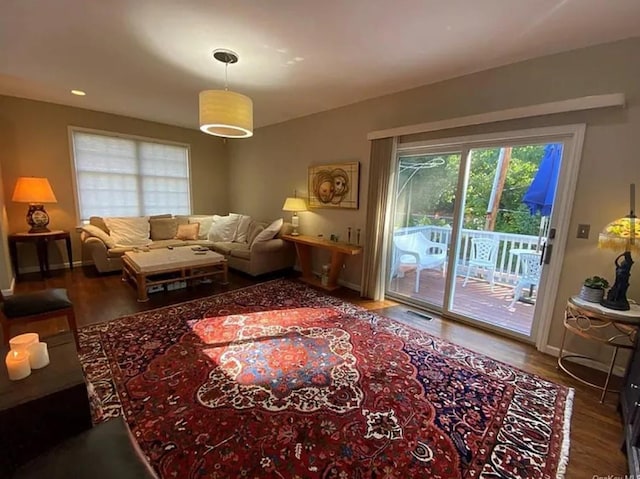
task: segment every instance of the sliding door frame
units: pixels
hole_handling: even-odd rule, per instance
[[[456,199],[464,198],[466,180],[470,164],[469,153],[471,149],[487,147],[520,145],[559,141],[564,144],[563,156],[556,189],[552,221],[548,228],[555,228],[557,233],[554,242],[554,258],[543,270],[539,295],[547,299],[536,310],[531,338],[517,333],[507,335],[530,342],[535,342],[536,348],[541,351],[546,350],[556,302],[556,297],[569,231],[570,220],[580,164],[586,128],[586,124],[570,124],[556,126],[500,132],[398,144],[395,162],[396,170],[400,153],[419,154],[458,152],[462,154],[456,192]],[[459,245],[459,233],[462,226],[461,212],[464,205],[462,201],[455,201],[454,216],[456,220],[452,226],[451,242],[447,270],[454,271]],[[469,323],[468,319],[449,310],[450,295],[455,276],[450,274],[447,279],[443,304],[443,308],[434,308],[445,316]],[[505,334],[505,330],[474,322],[474,326],[484,327]],[[387,262],[391,256],[391,252],[387,249]],[[395,198],[391,207],[395,211]],[[558,224],[567,226],[559,228]]]

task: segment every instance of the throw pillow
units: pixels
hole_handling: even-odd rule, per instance
[[[207,239],[207,236],[213,222],[214,217],[205,215],[193,215],[188,218],[188,223],[199,223],[200,225],[198,239]]]
[[[116,244],[112,237],[106,233],[100,228],[94,225],[88,224],[89,225],[84,225],[80,228],[90,236],[96,237],[103,241],[108,249],[112,248],[116,246]]]
[[[150,226],[150,236],[153,241],[171,239],[175,238],[177,232],[178,226],[178,221],[173,218],[162,218],[156,219],[152,218],[149,220]]]
[[[247,239],[249,227],[252,220],[251,216],[243,215],[236,215],[240,217],[238,224],[237,230],[233,241],[241,243],[248,243]]]
[[[281,218],[274,221],[266,228],[257,235],[254,242],[258,242],[267,241],[273,239],[278,233],[282,227],[283,223],[283,219]]]
[[[108,234],[110,233],[108,228],[103,218],[98,216],[91,216],[89,220],[89,224],[97,227],[101,229],[106,233]]]
[[[197,240],[199,231],[200,225],[199,223],[190,223],[185,225],[178,225],[176,234],[175,239],[184,240]]]
[[[214,242],[231,242],[234,240],[238,224],[240,217],[236,215],[231,215],[220,217],[216,215],[208,233],[208,240]]]
[[[109,218],[105,218],[104,220],[110,232],[110,234],[117,246],[144,246],[150,243],[150,228],[148,215],[143,217]]]

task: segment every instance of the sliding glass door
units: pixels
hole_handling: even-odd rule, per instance
[[[533,340],[536,328],[536,308],[544,299],[539,293],[544,276],[545,263],[550,262],[556,230],[553,218],[555,196],[565,144],[563,138],[544,137],[528,139],[467,141],[446,146],[413,144],[398,149],[392,235],[388,257],[387,296],[518,337]]]
[[[393,232],[389,279],[387,291],[405,298],[413,298],[422,303],[439,308],[443,308],[446,288],[446,271],[452,236],[451,234],[454,217],[454,202],[461,162],[461,151],[451,152],[429,153],[411,152],[398,158],[398,179],[393,220]]]

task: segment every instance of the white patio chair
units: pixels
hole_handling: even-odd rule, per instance
[[[396,251],[396,259],[393,273],[397,275],[400,264],[408,264],[416,266],[415,293],[419,291],[420,272],[425,269],[436,269],[442,267],[444,276],[447,245],[440,243],[427,240],[422,233],[417,232],[404,235],[394,236],[393,241]]]
[[[498,243],[495,239],[489,238],[474,238],[471,238],[471,254],[463,286],[466,286],[472,271],[477,275],[479,267],[485,270],[484,275],[490,273],[490,283],[491,291],[494,290],[496,262],[498,247]]]
[[[521,266],[523,271],[523,275],[519,279],[514,289],[514,295],[512,301],[509,306],[509,308],[513,308],[515,304],[519,299],[524,288],[528,288],[537,287],[541,277],[542,266],[540,263],[541,254],[534,252],[529,253],[520,253],[519,257]]]

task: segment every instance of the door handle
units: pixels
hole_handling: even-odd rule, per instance
[[[553,246],[552,244],[548,244],[545,253],[547,254],[543,254],[544,260],[544,264],[547,264],[547,266],[550,262],[553,250]]]

